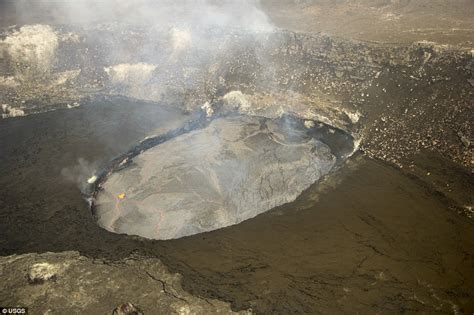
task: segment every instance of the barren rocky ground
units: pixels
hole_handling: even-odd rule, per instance
[[[3,284],[0,305],[28,305],[33,312],[111,312],[120,303],[134,303],[146,313],[160,312],[195,313],[250,311],[258,313],[420,312],[469,313],[474,309],[472,263],[474,255],[472,193],[474,189],[472,131],[474,92],[473,2],[465,0],[335,1],[273,1],[263,1],[261,5],[266,15],[258,25],[259,31],[236,26],[198,27],[191,29],[181,26],[148,27],[146,20],[129,26],[108,19],[88,24],[74,23],[45,6],[22,12],[9,1],[0,2],[0,114],[0,217],[0,275]],[[273,119],[289,114],[351,135],[360,149],[345,165],[312,186],[295,201],[232,227],[172,241],[157,241],[110,233],[100,228],[91,214],[84,185],[88,178],[141,141],[180,126],[197,112],[209,114],[218,109]],[[34,265],[52,266],[52,277],[33,284],[29,275]]]
[[[468,48],[473,48],[474,24],[471,17],[474,7],[473,1],[467,0],[456,0],[452,1],[434,0],[362,0],[350,1],[304,0],[300,1],[282,0],[269,0],[263,2],[265,7],[276,24],[284,28],[302,32],[323,32],[334,36],[348,38],[368,42],[376,42],[396,44],[409,44],[420,41],[428,41],[440,44],[458,45]]]
[[[228,304],[215,300],[196,297],[189,294],[181,288],[181,277],[177,274],[171,274],[159,260],[142,257],[130,257],[118,263],[112,263],[102,260],[87,258],[76,252],[30,254],[9,256],[0,263],[3,285],[2,290],[8,291],[11,298],[3,298],[1,302],[7,305],[17,305],[30,306],[31,313],[38,314],[66,314],[87,312],[97,314],[111,314],[110,305],[115,305],[114,314],[124,314],[126,310],[145,313],[176,314],[228,314],[232,312]],[[135,303],[130,306],[128,302],[132,296]],[[135,278],[133,282],[129,281],[131,276]],[[244,315],[249,312],[239,312]]]

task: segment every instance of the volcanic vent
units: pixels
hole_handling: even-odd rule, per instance
[[[95,198],[94,209],[100,225],[112,232],[138,235],[153,239],[172,239],[208,231],[236,224],[280,205],[295,200],[297,196],[329,171],[352,150],[352,138],[323,124],[307,123],[287,115],[277,119],[232,114],[212,120],[204,126],[172,138],[133,157],[124,158],[125,168],[121,162],[99,185],[100,189]],[[343,147],[331,147],[331,140],[338,137],[347,141]]]

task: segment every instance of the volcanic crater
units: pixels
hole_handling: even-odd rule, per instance
[[[165,313],[283,313],[472,312],[474,277],[472,266],[474,259],[472,144],[474,52],[469,37],[473,28],[464,11],[449,11],[442,0],[420,1],[349,1],[264,2],[263,7],[253,5],[242,11],[232,4],[233,15],[201,8],[176,11],[176,4],[164,2],[148,16],[128,8],[119,23],[107,9],[97,20],[75,21],[68,15],[55,15],[44,1],[32,15],[16,15],[17,4],[0,4],[8,16],[0,35],[0,114],[0,224],[1,282],[0,305],[29,305],[33,312],[62,312],[109,313],[114,309],[137,308],[155,314],[157,307]],[[437,15],[445,29],[416,29],[417,23],[429,25]],[[323,28],[313,17],[341,22],[338,27]],[[388,22],[403,28],[399,33],[385,27]],[[38,271],[46,270],[49,276],[36,279]],[[181,23],[176,23],[171,13],[179,13]],[[202,18],[205,11],[216,19]],[[287,20],[296,15],[303,20]]]

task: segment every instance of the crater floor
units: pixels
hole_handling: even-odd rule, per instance
[[[258,117],[234,116],[214,120],[208,126],[174,138],[136,156],[130,166],[112,173],[101,185],[95,206],[99,224],[110,231],[156,239],[171,239],[213,230],[238,223],[278,206],[295,200],[297,196],[333,168],[337,159],[328,145],[310,135],[310,129],[289,119],[270,120]]]

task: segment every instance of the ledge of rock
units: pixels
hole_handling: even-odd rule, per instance
[[[60,253],[29,254],[0,257],[0,281],[4,284],[0,293],[0,304],[12,306],[27,306],[31,314],[113,314],[129,314],[131,310],[135,310],[135,314],[151,314],[155,313],[168,314],[222,314],[233,313],[228,304],[217,300],[204,299],[190,294],[184,291],[181,286],[181,276],[177,274],[171,274],[157,258],[141,258],[133,257],[117,262],[108,262],[104,260],[96,260],[82,256],[77,252],[69,251]]]

